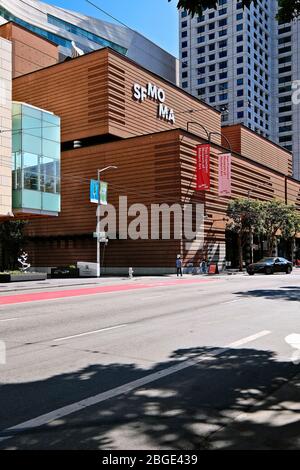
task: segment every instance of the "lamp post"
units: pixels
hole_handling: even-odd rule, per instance
[[[99,229],[100,221],[100,214],[101,198],[100,183],[101,185],[100,175],[105,171],[111,169],[117,169],[117,166],[111,166],[111,165],[102,169],[98,169],[97,173],[98,181],[98,195],[97,216],[97,231],[96,229],[97,237],[97,278],[100,278],[101,274],[101,246]]]
[[[214,135],[218,135],[225,139],[228,145],[228,150],[229,148],[230,152],[232,152],[232,148],[231,144],[229,140],[224,134],[219,132],[214,131],[209,133],[208,139],[211,143],[211,136]]]
[[[196,121],[188,121],[187,124],[187,132],[189,132],[189,128],[191,124],[196,125],[202,128],[205,132],[207,136],[207,140],[209,140],[209,133],[205,127],[200,123]]]

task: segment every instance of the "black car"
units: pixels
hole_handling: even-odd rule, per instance
[[[247,266],[247,271],[249,275],[253,275],[257,273],[273,274],[277,272],[284,272],[288,274],[292,272],[293,267],[292,263],[284,258],[278,257],[267,257],[269,258],[264,258],[257,263],[253,263]]]

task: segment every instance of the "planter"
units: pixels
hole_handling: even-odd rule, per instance
[[[78,278],[79,276],[79,269],[77,268],[61,267],[57,267],[59,268],[52,268],[51,271],[51,278],[61,279],[62,278]]]
[[[14,274],[4,273],[0,274],[0,283],[18,282],[33,281],[46,280],[47,278],[47,274],[45,273],[35,273],[27,272],[29,273],[19,274]]]

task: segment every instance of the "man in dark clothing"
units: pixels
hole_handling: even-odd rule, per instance
[[[177,276],[178,278],[180,274],[181,278],[183,276],[182,269],[182,261],[180,257],[180,255],[178,255],[176,261]]]

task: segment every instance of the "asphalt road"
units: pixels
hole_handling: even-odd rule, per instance
[[[95,283],[84,286],[34,289],[0,293],[0,340],[6,347],[6,364],[0,364],[0,449],[175,449],[300,448],[299,396],[299,368],[296,355],[300,342],[300,331],[300,269],[291,275],[258,276],[250,277],[243,275],[211,278],[157,279],[106,281],[102,285],[110,289],[99,290],[102,284]],[[59,298],[54,292],[64,292],[65,297]],[[83,291],[90,288],[99,289],[92,292]]]

